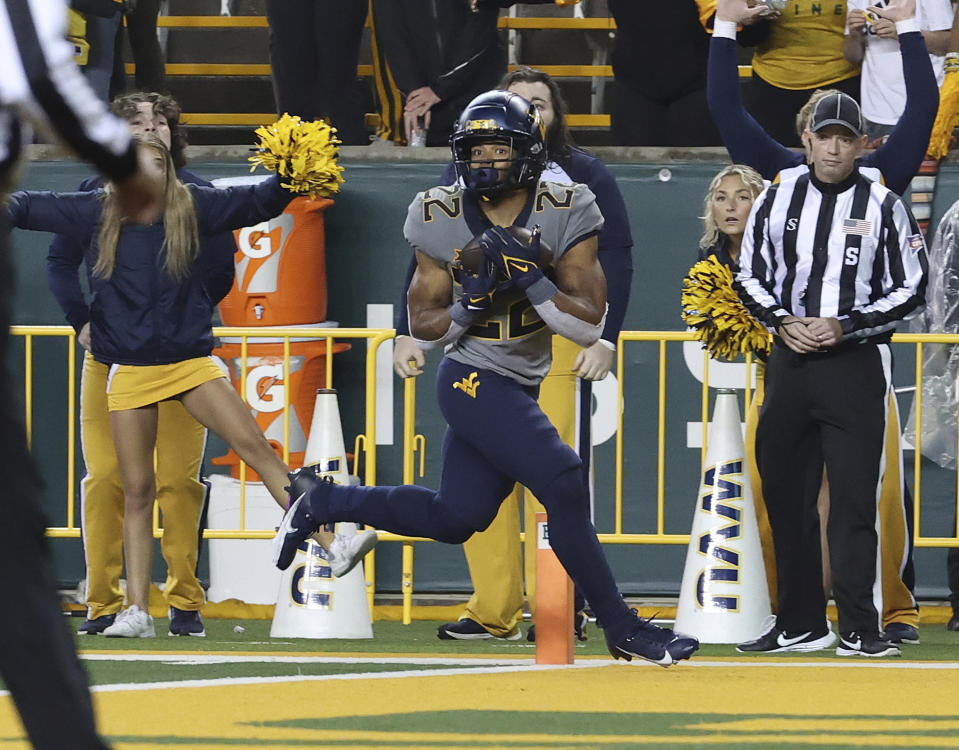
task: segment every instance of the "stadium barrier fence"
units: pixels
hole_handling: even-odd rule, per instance
[[[690,535],[665,532],[666,503],[665,482],[666,453],[667,343],[695,341],[691,331],[622,331],[617,349],[618,404],[624,405],[630,373],[626,366],[625,350],[632,341],[657,344],[656,505],[655,528],[647,533],[623,532],[624,442],[624,408],[617,409],[613,531],[597,534],[603,544],[662,545],[688,545]],[[246,361],[248,341],[266,335],[283,340],[284,371],[289,372],[291,339],[320,337],[326,341],[326,384],[335,389],[332,353],[335,339],[366,339],[364,429],[354,442],[354,467],[359,466],[362,454],[363,483],[376,485],[377,473],[376,416],[377,412],[376,363],[378,348],[396,335],[392,329],[338,328],[214,327],[214,335],[235,337],[241,340],[242,382],[246,381]],[[76,333],[68,326],[12,326],[12,335],[23,338],[24,374],[23,395],[25,424],[28,440],[32,445],[34,404],[39,397],[34,389],[34,340],[39,337],[60,337],[67,340],[67,458],[66,525],[47,528],[48,536],[55,538],[79,538],[82,533],[77,521],[76,433],[77,415],[77,346],[72,343]],[[417,474],[424,475],[426,458],[426,438],[416,432],[416,377],[404,382],[402,441],[402,482],[413,483]],[[914,503],[914,542],[917,547],[959,547],[959,527],[953,536],[923,536],[920,523],[922,506],[921,417],[922,388],[916,388],[917,435],[911,474]],[[403,623],[411,622],[414,575],[414,543],[431,540],[380,532],[380,541],[402,543],[401,587],[403,602]],[[913,345],[915,353],[915,384],[922,384],[924,347],[931,344],[959,345],[959,334],[923,334],[899,333],[892,338],[897,347]],[[269,539],[275,533],[271,530],[244,528],[246,465],[240,464],[240,528],[204,530],[205,539]],[[710,398],[708,355],[704,350],[701,395],[702,459],[705,455]],[[283,388],[284,461],[289,461],[290,389]],[[745,358],[744,413],[748,413],[755,362],[749,357]],[[371,610],[375,593],[375,551],[366,560],[366,584]],[[160,538],[159,509],[154,507],[154,536]],[[957,471],[955,505],[959,511],[959,475]]]

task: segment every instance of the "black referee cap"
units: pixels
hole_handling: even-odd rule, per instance
[[[810,119],[809,130],[815,132],[828,125],[840,125],[852,131],[855,136],[859,137],[863,134],[865,127],[860,106],[852,97],[844,93],[839,92],[829,94],[818,101],[815,106]]]

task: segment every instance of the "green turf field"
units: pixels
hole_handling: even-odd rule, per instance
[[[904,646],[903,657],[869,660],[836,657],[831,651],[804,655],[746,656],[727,645],[705,645],[692,660],[666,669],[645,663],[614,662],[607,656],[601,632],[591,623],[588,643],[576,645],[577,663],[570,667],[537,667],[533,645],[524,641],[440,641],[435,637],[437,622],[376,622],[373,640],[333,640],[269,639],[269,620],[207,620],[208,638],[107,639],[91,635],[76,639],[92,681],[100,728],[117,750],[264,748],[757,748],[958,748],[959,740],[959,633],[948,633],[940,623],[921,627],[921,646]],[[0,699],[0,749],[27,748],[8,698]],[[166,620],[157,620],[157,633],[166,633]]]

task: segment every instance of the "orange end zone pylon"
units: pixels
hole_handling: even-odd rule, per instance
[[[573,604],[574,598],[573,583],[549,544],[547,513],[536,513],[536,542],[537,546],[536,565],[536,664],[572,664],[574,660],[574,633]]]

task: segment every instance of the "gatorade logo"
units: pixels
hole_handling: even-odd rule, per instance
[[[726,541],[742,538],[743,460],[733,460],[710,467],[704,473],[703,483],[705,492],[701,497],[700,510],[711,515],[710,528],[699,537],[698,552],[706,558],[705,566],[697,578],[696,597],[698,605],[704,609],[713,610],[739,611],[739,595],[719,595],[707,593],[706,582],[721,582],[735,584],[741,583],[741,554],[736,550],[723,545]]]
[[[237,230],[236,239],[238,251],[236,258],[236,286],[247,293],[272,293],[277,291],[277,278],[282,250],[294,225],[294,219],[290,214],[283,213],[271,220]]]
[[[284,367],[282,363],[276,364],[265,364],[250,368],[245,381],[245,393],[246,399],[251,409],[259,413],[268,413],[281,411],[284,405],[285,393]]]

